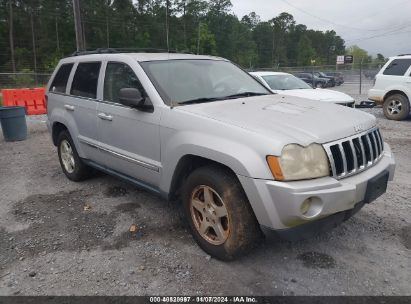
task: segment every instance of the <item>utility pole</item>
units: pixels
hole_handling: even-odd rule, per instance
[[[31,30],[32,36],[33,57],[34,61],[34,71],[35,81],[35,85],[37,85],[37,62],[35,37],[34,30],[33,12],[33,10],[32,8],[30,15]]]
[[[170,50],[169,47],[169,4],[170,6],[169,0],[166,0],[166,38],[167,48],[168,52]]]
[[[58,19],[56,15],[55,19],[55,23],[56,37],[56,43],[58,54],[60,51],[59,35],[58,28]]]
[[[110,0],[108,0],[106,6],[107,4],[106,9],[106,34],[107,44],[107,48],[111,47],[110,46],[110,41],[109,24],[109,14],[110,4]]]
[[[16,73],[15,59],[14,52],[14,43],[13,24],[13,13],[12,0],[9,0],[9,41],[10,45],[11,57],[12,67],[13,73]]]
[[[360,65],[360,78],[359,91],[360,96],[362,93],[362,72],[363,62],[363,58],[361,58]]]
[[[183,9],[183,34],[184,48],[187,49],[187,45],[186,32],[186,0],[183,0],[183,6],[184,4]]]
[[[201,54],[200,53],[200,48],[201,32],[201,21],[199,21],[198,30],[198,34],[197,49],[197,55]]]
[[[84,34],[81,21],[81,16],[80,9],[79,0],[73,0],[73,5],[74,21],[75,25],[76,41],[77,51],[83,50],[85,49],[84,42]]]

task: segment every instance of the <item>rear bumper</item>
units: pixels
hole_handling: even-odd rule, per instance
[[[385,92],[382,90],[374,89],[370,89],[368,93],[368,99],[369,99],[375,102],[380,105],[383,103],[384,99]]]
[[[388,179],[392,181],[395,170],[395,160],[388,145],[385,145],[385,150],[384,155],[378,163],[367,170],[355,175],[339,180],[329,177],[325,177],[311,180],[288,182],[281,182],[269,180],[254,179],[242,176],[238,177],[247,195],[251,205],[258,220],[261,225],[269,229],[278,230],[283,230],[314,222],[334,214],[348,210],[354,209],[356,205],[364,201],[367,187],[368,181],[386,171],[389,175]],[[301,206],[308,198],[315,208],[314,213],[307,216],[302,213]]]

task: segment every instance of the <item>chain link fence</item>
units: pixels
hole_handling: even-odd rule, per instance
[[[52,73],[0,73],[0,89],[28,88],[42,87],[46,86],[49,79]]]
[[[323,72],[335,76],[337,72],[343,77],[344,83],[331,89],[334,89],[348,94],[352,96],[357,100],[367,100],[367,95],[368,91],[373,85],[375,76],[383,65],[383,63],[377,64],[360,65],[338,66],[333,65],[290,67],[258,68],[251,69],[255,71],[279,71],[293,74]],[[23,72],[21,73],[0,73],[0,89],[26,88],[45,87],[52,73],[29,73]],[[0,102],[1,100],[1,92],[0,94]]]

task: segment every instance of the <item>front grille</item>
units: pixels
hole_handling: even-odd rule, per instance
[[[327,153],[330,162],[331,170],[331,176],[332,176],[338,179],[353,175],[365,170],[377,163],[383,155],[384,147],[382,136],[378,128],[374,128],[364,133],[337,141],[329,143],[323,145]]]

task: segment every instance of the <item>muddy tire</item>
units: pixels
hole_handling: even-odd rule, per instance
[[[92,169],[83,163],[77,152],[74,144],[70,135],[68,131],[63,131],[59,133],[57,143],[58,155],[61,167],[65,175],[71,180],[76,182],[85,180],[90,177],[92,173]]]
[[[201,248],[210,255],[221,260],[232,260],[240,256],[245,254],[256,245],[257,241],[261,236],[261,232],[253,211],[241,186],[235,175],[228,170],[215,166],[209,166],[197,169],[189,175],[183,187],[182,197],[183,201],[185,215],[189,225],[192,235]]]
[[[399,120],[404,120],[408,116],[410,109],[410,103],[408,99],[408,98],[403,95],[399,94],[394,94],[385,99],[383,106],[383,108],[384,114],[387,119],[401,121]]]

